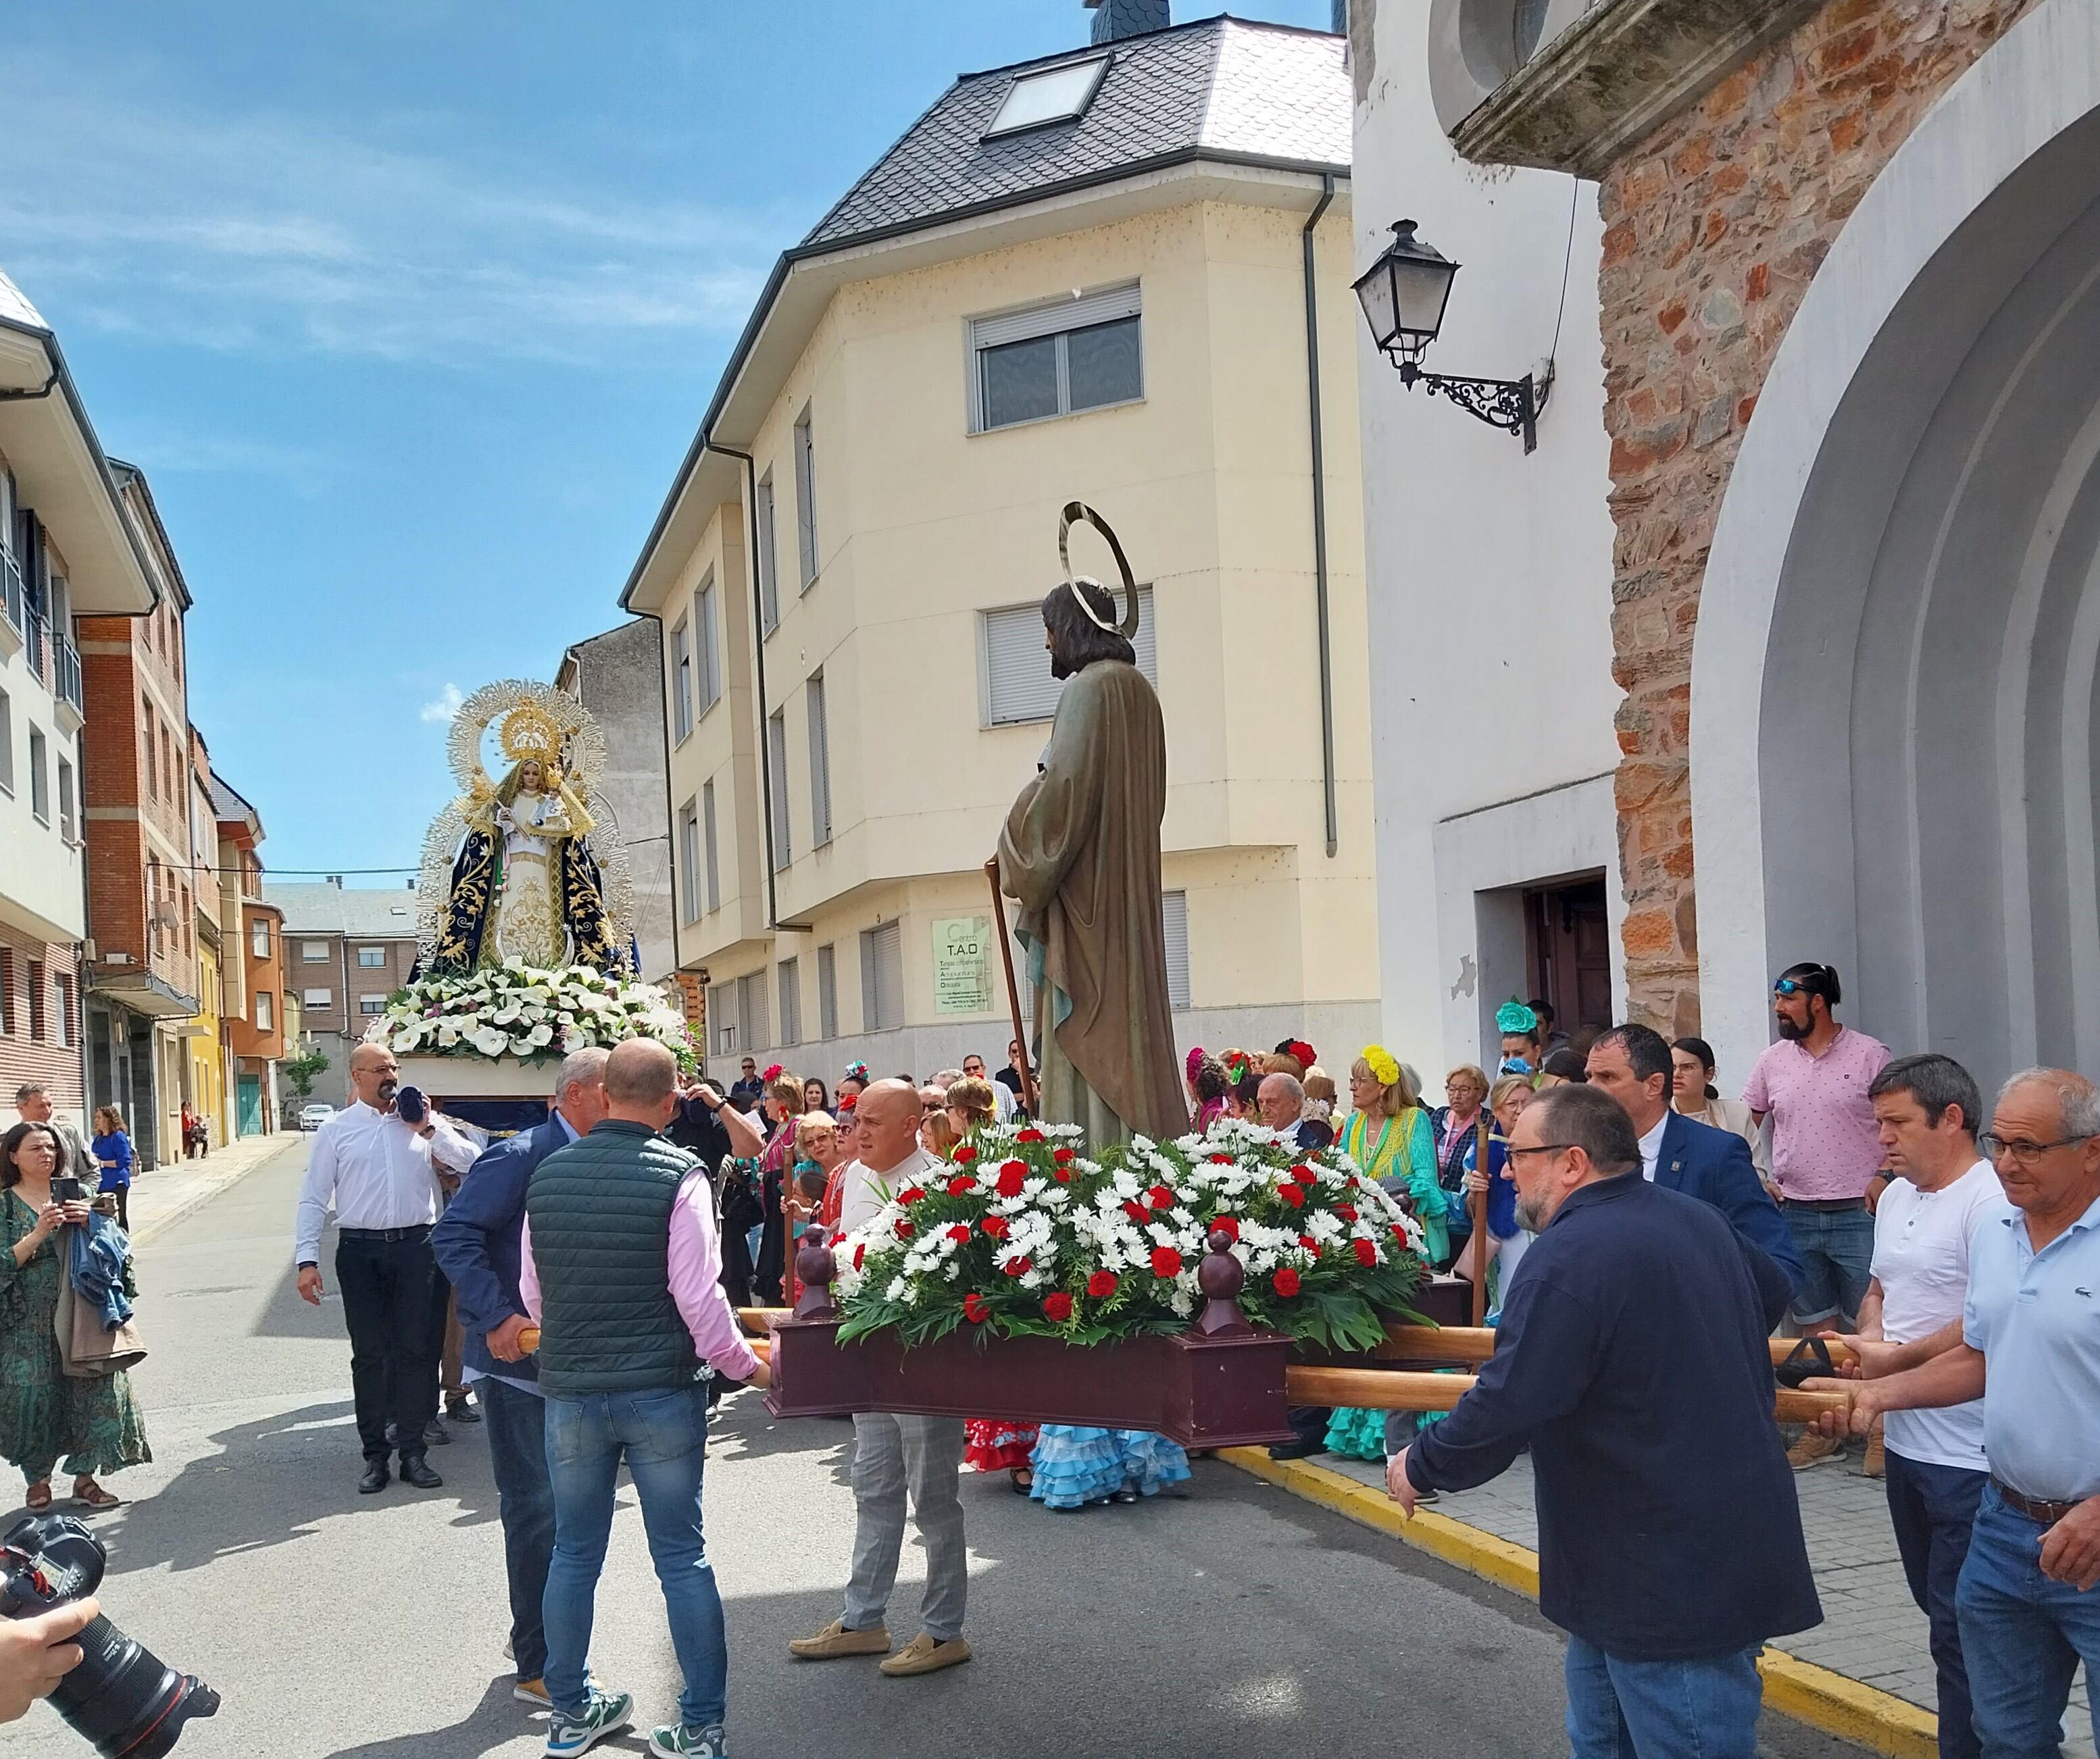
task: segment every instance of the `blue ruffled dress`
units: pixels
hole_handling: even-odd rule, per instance
[[[1030,1462],[1033,1475],[1030,1498],[1053,1509],[1070,1510],[1105,1501],[1126,1488],[1148,1497],[1192,1477],[1185,1450],[1159,1435],[1146,1431],[1049,1425],[1041,1427]]]

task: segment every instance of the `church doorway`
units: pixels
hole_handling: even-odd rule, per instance
[[[1528,995],[1545,1000],[1554,1007],[1557,1027],[1572,1035],[1587,1029],[1598,1032],[1612,1024],[1612,938],[1604,876],[1600,874],[1525,890],[1524,897],[1528,967],[1532,978]]]

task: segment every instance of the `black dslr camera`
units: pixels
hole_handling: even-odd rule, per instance
[[[221,1704],[218,1695],[193,1676],[179,1675],[99,1615],[77,1637],[84,1658],[59,1684],[49,1700],[62,1717],[108,1759],[160,1759],[172,1750],[188,1719],[214,1716]],[[33,1617],[92,1594],[103,1579],[107,1555],[104,1545],[83,1523],[67,1515],[47,1514],[23,1518],[0,1539],[0,1616]]]

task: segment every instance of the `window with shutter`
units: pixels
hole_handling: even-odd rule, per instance
[[[832,809],[829,783],[827,702],[824,677],[821,670],[810,677],[806,687],[810,751],[809,754],[813,847],[822,847],[832,839]]]
[[[839,1036],[835,946],[826,944],[817,950],[817,978],[819,1038],[829,1041]]]
[[[690,924],[699,918],[700,843],[697,813],[694,802],[689,800],[680,811],[678,858],[682,919]]]
[[[703,786],[702,811],[705,869],[707,909],[711,912],[721,906],[721,891],[714,783],[711,780]]]
[[[798,959],[791,959],[778,962],[777,972],[779,995],[779,1043],[783,1047],[796,1046],[801,1043],[801,1009]]]
[[[757,530],[758,553],[757,562],[759,590],[761,634],[770,634],[779,625],[779,614],[777,582],[774,494],[770,471],[757,483],[754,505]]]
[[[699,691],[698,712],[703,715],[720,699],[721,690],[716,593],[711,572],[695,593],[694,621],[696,675]]]
[[[900,923],[893,919],[861,933],[863,1016],[864,1031],[897,1029],[903,1025],[903,972]]]
[[[1162,923],[1170,1006],[1176,1010],[1185,1010],[1191,1007],[1186,891],[1177,890],[1162,893]]]
[[[970,320],[972,361],[970,428],[975,433],[1143,399],[1140,288],[1132,284]]]
[[[792,858],[789,835],[790,822],[788,804],[787,753],[783,709],[770,716],[767,724],[767,750],[770,773],[771,818],[773,835],[773,866],[777,871],[788,866]]]
[[[805,406],[793,430],[796,474],[798,550],[801,588],[805,590],[814,581],[818,568],[815,505],[814,450],[810,409]]]
[[[752,1053],[770,1044],[765,978],[762,972],[747,975],[737,980],[737,1012],[742,1050]]]
[[[731,982],[710,986],[707,995],[707,1016],[712,1029],[713,1051],[717,1055],[731,1055],[738,1051],[738,1028],[735,1015],[736,986]]]
[[[681,742],[690,734],[694,723],[694,682],[690,630],[682,619],[672,631],[673,739]]]
[[[1052,675],[1039,601],[980,613],[979,632],[982,661],[983,725],[1000,726],[1052,718],[1064,685]],[[1140,671],[1157,687],[1157,642],[1151,587],[1139,587],[1139,627],[1132,644]]]

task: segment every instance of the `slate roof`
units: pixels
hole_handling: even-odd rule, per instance
[[[3,271],[0,271],[0,320],[29,328],[49,333],[50,327],[19,288]]]
[[[818,223],[796,254],[843,245],[859,238],[934,224],[946,218],[1134,172],[1150,163],[1198,153],[1347,172],[1351,156],[1352,92],[1342,37],[1223,16],[960,78]],[[983,139],[1017,77],[1107,54],[1113,61],[1085,112],[1078,118],[988,140]]]
[[[417,893],[404,887],[385,888],[346,888],[325,882],[304,883],[273,882],[265,880],[263,901],[283,911],[285,934],[333,934],[368,940],[413,938],[417,933]]]
[[[259,815],[250,802],[217,775],[214,774],[210,779],[210,798],[215,818],[222,821],[254,818],[259,824]]]

